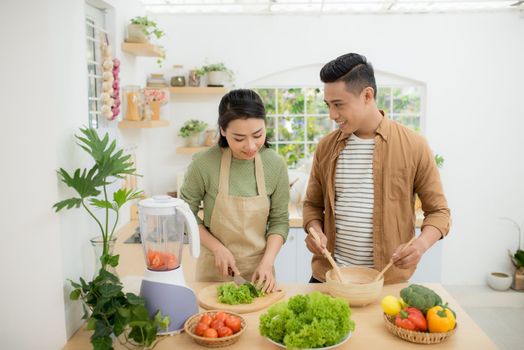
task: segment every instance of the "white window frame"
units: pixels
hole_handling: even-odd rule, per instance
[[[329,118],[329,114],[308,114],[307,105],[307,97],[304,98],[304,114],[284,114],[280,113],[278,103],[279,98],[276,92],[274,101],[275,109],[275,114],[267,114],[268,121],[274,118],[274,141],[269,141],[269,145],[274,145],[277,153],[278,153],[280,145],[287,145],[292,144],[299,145],[303,145],[304,151],[304,159],[308,159],[311,155],[309,151],[309,145],[317,145],[319,141],[308,141],[308,117]],[[279,141],[279,119],[282,117],[299,117],[304,118],[304,140],[300,141]],[[425,110],[426,90],[424,84],[409,81],[402,84],[394,84],[390,83],[376,86],[378,90],[387,88],[391,89],[390,96],[390,111],[393,111],[393,89],[398,88],[415,87],[419,89],[420,93],[420,107],[419,114],[412,114],[419,117],[419,132],[424,135],[425,127]],[[273,90],[304,89],[318,89],[323,90],[323,86],[313,85],[297,85],[293,86],[279,85],[257,85],[252,88],[256,91],[259,90]],[[336,126],[335,122],[331,121],[331,131],[335,130]]]
[[[85,3],[86,44],[86,69],[88,92],[88,125],[93,128],[98,128],[107,126],[107,121],[101,117],[101,110],[100,96],[102,89],[102,82],[101,41],[101,35],[108,33],[106,29],[106,17],[105,10],[97,8],[88,3]],[[95,79],[95,88],[94,95],[90,87],[90,79]],[[88,49],[90,45],[93,49],[94,57],[87,57]],[[95,74],[90,73],[89,68],[95,66]],[[94,100],[95,108],[93,109],[91,105]],[[87,30],[88,26],[91,30]]]

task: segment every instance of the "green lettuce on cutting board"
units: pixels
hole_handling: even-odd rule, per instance
[[[249,283],[243,284],[239,286],[233,283],[225,283],[217,286],[217,290],[218,302],[231,305],[244,304],[249,304],[253,302],[255,298],[260,297],[266,295],[262,291],[258,289]]]
[[[296,295],[288,300],[274,305],[261,315],[259,330],[262,335],[267,337],[290,348],[315,348],[331,346],[337,344],[343,340],[349,332],[355,330],[355,323],[350,319],[351,311],[345,299],[329,297],[317,291],[307,295]]]

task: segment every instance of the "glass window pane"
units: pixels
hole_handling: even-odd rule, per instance
[[[92,26],[94,23],[94,21],[90,19],[86,19],[86,35],[89,37],[94,38],[95,34],[95,30],[93,26]]]
[[[377,95],[377,105],[379,109],[383,110],[387,113],[390,113],[391,92],[391,88],[378,88]]]
[[[307,145],[308,149],[308,153],[310,157],[311,157],[316,150],[317,146],[317,144],[309,144]]]
[[[279,133],[279,141],[304,141],[304,117],[279,117],[278,119],[279,127],[278,131]]]
[[[276,118],[274,117],[267,117],[266,120],[267,120],[266,129],[266,136],[268,141],[271,142],[277,141],[276,140],[275,130]]]
[[[400,88],[393,88],[393,112],[398,113],[413,113],[415,114],[420,112],[420,89],[417,87],[404,87]]]
[[[90,112],[94,112],[98,111],[98,101],[94,100],[90,100],[89,103],[89,110]]]
[[[317,88],[311,88],[306,89],[306,93],[307,99],[306,97],[307,114],[328,114],[328,109],[326,104],[324,101],[324,96],[323,89]]]
[[[97,95],[97,85],[96,87],[97,82],[95,78],[93,77],[89,77],[88,80],[88,96],[91,97],[96,97]]]
[[[332,131],[332,125],[331,120],[327,117],[308,117],[308,132],[307,137],[308,141],[314,141],[318,142],[321,138],[327,134]]]
[[[297,164],[300,160],[304,158],[304,144],[281,144],[278,149],[278,153],[283,156],[289,168],[296,168]]]
[[[266,110],[266,114],[268,115],[272,115],[276,114],[275,97],[275,89],[257,89],[256,91],[260,96],[264,104]]]
[[[277,113],[281,115],[296,114],[304,114],[304,89],[298,88],[292,88],[290,89],[278,89],[278,109]]]
[[[88,66],[88,74],[98,75],[97,74],[97,66],[94,64],[89,63]]]
[[[420,116],[418,115],[415,116],[411,115],[398,115],[397,117],[396,115],[396,120],[403,125],[415,131],[420,132]]]
[[[95,45],[96,43],[90,40],[87,40],[86,45],[86,59],[91,61],[95,61],[96,59],[96,49]]]

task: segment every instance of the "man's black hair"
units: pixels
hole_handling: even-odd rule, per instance
[[[373,67],[370,62],[368,62],[365,56],[355,53],[350,53],[340,56],[324,65],[320,72],[321,81],[325,83],[330,83],[340,81],[344,81],[346,85],[347,90],[356,94],[360,94],[365,87],[371,87],[374,91],[374,98],[376,99],[377,90]]]

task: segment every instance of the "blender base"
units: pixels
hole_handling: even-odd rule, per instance
[[[140,287],[140,294],[145,300],[145,305],[148,310],[151,317],[159,310],[164,316],[169,316],[170,320],[169,328],[166,330],[159,330],[158,334],[166,335],[169,334],[178,334],[183,330],[184,324],[187,319],[199,311],[197,299],[195,294],[185,283],[183,279],[182,268],[171,271],[159,272],[147,271]]]

